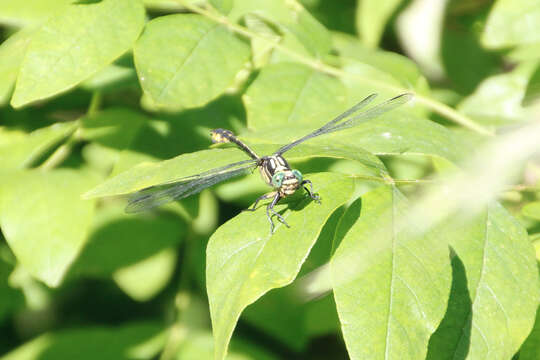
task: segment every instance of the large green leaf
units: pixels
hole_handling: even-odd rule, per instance
[[[19,72],[19,69],[24,57],[25,52],[33,34],[33,31],[25,30],[15,34],[10,37],[0,45],[0,104],[2,105],[8,101]]]
[[[22,63],[14,94],[11,103],[16,108],[31,102],[52,96],[73,87],[105,67],[132,47],[144,25],[144,9],[140,0],[104,0],[98,3],[71,5],[45,23],[34,35]]]
[[[235,37],[228,29],[199,15],[188,15],[173,15],[160,17],[151,21],[138,41],[134,50],[135,61],[139,78],[144,91],[157,106],[173,109],[198,107],[205,104],[222,94],[234,81],[236,76],[248,60],[250,54],[248,45]]]
[[[0,23],[13,26],[22,27],[24,26],[38,24],[43,21],[63,7],[74,1],[71,0],[27,0],[23,1],[0,1]]]
[[[85,194],[86,198],[120,195],[130,193],[146,187],[178,179],[184,177],[194,175],[238,161],[246,160],[247,156],[242,152],[234,148],[227,149],[215,149],[180,155],[172,159],[156,163],[143,163],[132,168],[99,185]],[[300,146],[287,153],[287,159],[292,160],[314,157],[346,158],[358,161],[377,174],[386,170],[378,158],[360,149],[353,147],[338,149],[313,146]],[[277,149],[280,145],[260,145],[252,147],[258,154],[269,154]]]
[[[473,94],[466,98],[458,107],[460,111],[465,113],[486,124],[496,126],[517,121],[527,121],[534,115],[538,108],[524,108],[522,104],[526,91],[527,85],[536,67],[536,61],[534,62],[524,63],[514,69],[510,72],[489,77],[483,80]]]
[[[148,119],[142,114],[127,108],[109,108],[105,110],[82,118],[81,123],[80,136],[85,140],[95,142],[110,148],[122,150],[130,145],[138,133],[141,127]]]
[[[475,218],[463,220],[457,217],[440,231],[448,241],[455,254],[452,262],[454,277],[447,313],[440,327],[431,339],[428,359],[510,359],[518,350],[532,328],[538,303],[539,286],[535,252],[522,225],[515,219],[500,205],[495,203],[489,206],[487,211]]]
[[[533,219],[538,220],[540,221],[540,201],[534,201],[536,202],[531,202],[527,204],[521,209],[521,213],[525,216],[529,217]]]
[[[385,26],[390,17],[403,0],[362,0],[357,4],[356,19],[356,26],[361,39],[366,44],[371,47],[377,47],[384,31]]]
[[[317,204],[306,197],[299,201],[294,201],[286,205],[279,205],[276,210],[282,214],[292,228],[288,229],[280,223],[276,224],[276,231],[272,236],[269,232],[269,224],[263,209],[259,208],[255,213],[243,213],[234,218],[218,229],[210,239],[207,249],[207,285],[216,349],[216,359],[223,359],[234,328],[243,309],[271,289],[284,286],[293,281],[319,234],[324,223],[335,209],[348,200],[353,190],[353,180],[338,174],[322,173],[309,176],[321,197],[321,204]]]
[[[458,137],[444,127],[402,109],[397,109],[380,117],[361,124],[353,128],[322,136],[308,140],[306,145],[330,149],[350,148],[363,149],[377,155],[397,155],[404,154],[415,155],[438,156],[453,161],[459,159],[468,149],[461,147],[461,142]],[[245,138],[253,143],[281,142],[285,143],[300,138],[323,124],[314,122],[308,129],[306,125],[293,124],[277,128],[268,127],[255,132],[246,134]]]
[[[175,358],[177,360],[214,360],[214,342],[210,331],[195,331],[188,334],[182,345],[181,345]],[[241,339],[238,341],[232,343],[231,350],[227,356],[227,360],[272,360],[279,358],[264,351],[262,347],[247,343]]]
[[[97,212],[90,231],[87,244],[77,260],[73,265],[70,274],[76,276],[112,277],[126,293],[135,299],[141,301],[148,300],[164,287],[172,274],[176,260],[176,247],[180,241],[185,230],[183,223],[176,218],[150,218],[140,215],[125,214],[123,206],[109,206]]]
[[[331,262],[331,269],[334,294],[346,344],[351,359],[424,359],[429,339],[444,315],[451,282],[449,251],[445,243],[434,233],[419,236],[412,228],[400,226],[400,220],[407,216],[408,206],[404,197],[395,187],[382,186],[362,196],[360,203],[351,207],[342,220],[337,233],[343,238]],[[356,209],[361,203],[360,218]]]
[[[490,13],[482,35],[482,41],[485,46],[491,48],[500,48],[524,44],[529,44],[540,41],[540,3],[536,0],[497,0]]]
[[[30,133],[26,133],[21,131],[8,131],[8,128],[0,129],[0,167],[4,170],[25,168],[30,166],[44,154],[72,133],[76,129],[76,124],[72,122],[57,123],[50,126],[38,129]]]
[[[162,328],[156,323],[133,323],[115,327],[91,327],[70,329],[42,335],[22,345],[4,356],[2,360],[27,360],[50,359],[76,359],[85,360],[94,359],[99,352],[100,359],[106,360],[116,360],[120,359],[133,360],[156,357],[165,340]]]
[[[38,170],[11,172],[0,175],[2,184],[0,192],[0,227],[10,247],[19,261],[31,275],[51,286],[58,286],[67,270],[79,253],[86,241],[93,214],[94,202],[81,200],[79,195],[96,183],[94,176],[72,170],[57,170],[49,172],[43,172]]]
[[[267,66],[262,70],[243,97],[244,102],[247,112],[249,128],[258,129],[271,126],[275,127],[297,123],[307,124],[311,122],[317,124],[336,115],[346,107],[347,101],[345,89],[339,80],[302,65],[291,63],[281,63]]]
[[[338,52],[341,58],[351,58],[380,71],[375,71],[367,66],[363,67],[364,72],[356,75],[362,75],[369,79],[384,81],[389,77],[384,78],[382,72],[391,75],[392,79],[388,84],[414,89],[416,93],[426,94],[429,90],[428,84],[426,79],[412,60],[400,54],[392,52],[368,48],[356,37],[346,34],[334,32],[332,35],[333,45],[334,49]],[[377,90],[372,88],[361,91],[363,93],[370,93]],[[349,63],[349,67],[354,66],[354,63]],[[358,84],[356,88],[360,88],[362,84]],[[351,82],[359,82],[352,79]],[[393,81],[397,80],[397,84]]]
[[[232,8],[228,16],[232,21],[237,22],[249,14],[253,14],[277,26],[286,39],[291,34],[295,39],[295,41],[287,40],[284,45],[288,48],[290,43],[296,44],[298,42],[304,47],[307,52],[317,56],[325,55],[329,52],[331,45],[331,41],[329,33],[326,28],[319,23],[310,13],[305,10],[299,2],[286,1],[264,0],[253,1],[251,0],[235,0]]]

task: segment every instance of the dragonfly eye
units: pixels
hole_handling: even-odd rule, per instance
[[[275,173],[272,177],[272,179],[271,181],[273,186],[277,188],[281,187],[283,179],[284,179],[284,173],[282,172],[277,172],[279,173]]]
[[[302,183],[303,179],[303,177],[300,171],[293,169],[292,172],[295,177],[298,181],[300,183]]]

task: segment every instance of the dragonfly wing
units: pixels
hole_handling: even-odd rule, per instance
[[[385,113],[394,109],[408,102],[413,98],[413,94],[409,93],[404,93],[388,100],[361,113],[353,117],[330,128],[328,132],[332,132],[341,130],[356,126],[361,123],[365,122],[380,116]]]
[[[405,93],[397,96],[378,105],[359,113],[358,112],[375,98],[377,94],[372,94],[345,112],[318,129],[300,139],[295,141],[280,148],[276,153],[280,155],[303,142],[314,137],[333,132],[352,127],[377,117],[405,103],[411,99],[413,95],[409,93]]]
[[[329,132],[327,129],[332,128],[334,124],[338,123],[347,118],[356,113],[367,105],[377,97],[375,93],[368,96],[355,105],[350,108],[327,123],[320,128],[305,136],[293,142],[282,147],[274,153],[280,155],[287,151],[293,147],[309,139]]]
[[[125,211],[128,213],[133,213],[147,210],[154,207],[176,200],[188,197],[218,183],[234,177],[249,173],[256,167],[256,162],[252,160],[247,160],[211,170],[200,174],[153,186],[148,187],[134,193],[129,198]]]

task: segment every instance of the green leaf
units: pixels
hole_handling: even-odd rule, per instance
[[[152,256],[145,259],[138,263],[125,268],[120,269],[112,276],[119,287],[132,298],[138,301],[146,301],[157,295],[168,283],[173,275],[177,259],[177,250],[170,248],[162,251]]]
[[[490,13],[481,39],[485,47],[492,48],[501,48],[523,44],[529,44],[540,41],[540,3],[535,0],[497,0]]]
[[[0,193],[0,227],[10,247],[19,261],[31,275],[52,287],[59,286],[68,268],[78,255],[86,241],[93,214],[94,202],[80,200],[80,194],[89,188],[96,182],[93,176],[72,170],[56,170],[49,172],[38,170],[5,173],[1,175],[2,187]]]
[[[439,156],[456,162],[468,149],[461,147],[460,139],[443,126],[415,115],[407,111],[407,104],[400,109],[394,110],[377,118],[361,124],[353,128],[311,139],[303,146],[312,146],[316,148],[345,149],[364,149],[376,155],[412,155]],[[252,134],[247,134],[243,137],[254,143],[280,142],[285,143],[295,140],[314,130],[324,123],[314,123],[308,127],[303,124],[291,124],[280,128],[268,127]],[[325,121],[331,120],[328,117]]]
[[[258,129],[271,126],[276,127],[300,122],[304,124],[311,123],[317,124],[334,116],[345,108],[347,103],[345,89],[339,80],[302,65],[291,63],[281,63],[267,66],[263,69],[249,88],[243,98],[247,113],[249,128]]]
[[[111,64],[100,71],[88,79],[81,83],[81,87],[88,90],[93,91],[99,90],[103,93],[108,92],[112,93],[118,91],[120,87],[138,86],[138,79],[134,68]]]
[[[352,206],[342,219],[338,234],[344,236],[331,262],[332,279],[335,299],[349,356],[353,359],[379,358],[424,359],[429,339],[444,315],[451,282],[448,248],[435,232],[420,236],[414,233],[414,229],[398,227],[399,219],[406,217],[409,208],[405,199],[395,187],[382,186],[362,196],[360,218]]]
[[[473,94],[466,98],[463,102],[459,104],[458,109],[462,112],[473,117],[480,122],[491,125],[498,126],[511,122],[522,121],[526,121],[535,114],[536,108],[524,108],[522,103],[528,83],[536,66],[536,62],[530,62],[521,64],[509,73],[491,76],[482,81]]]
[[[42,22],[52,15],[53,15],[67,5],[73,2],[72,0],[27,0],[23,1],[0,1],[0,23],[7,25],[18,27],[23,27],[29,25],[34,25]]]
[[[245,43],[238,39],[227,29],[214,22],[199,15],[172,15],[160,17],[149,22],[134,49],[135,62],[139,78],[144,91],[156,105],[169,109],[191,108],[204,105],[224,93],[227,88],[232,85],[237,75],[247,62],[250,54],[249,48]]]
[[[175,250],[185,231],[185,226],[175,218],[149,218],[142,215],[133,215],[125,214],[122,206],[110,206],[102,209],[96,214],[89,236],[87,244],[72,268],[70,275],[75,276],[83,275],[88,276],[107,277],[111,276],[126,293],[136,300],[145,301],[151,298],[166,285],[172,274],[176,260]]]
[[[384,31],[384,29],[390,17],[403,0],[363,0],[358,3],[356,13],[356,26],[360,37],[364,43],[370,47],[377,47]]]
[[[526,91],[523,100],[523,105],[526,106],[532,105],[536,103],[540,102],[540,66],[538,66],[528,81]],[[540,53],[536,56],[540,57]]]
[[[445,318],[431,340],[428,359],[482,358],[499,359],[508,359],[512,358],[528,335],[533,325],[538,304],[539,283],[535,252],[522,225],[507,212],[501,205],[494,203],[485,212],[473,219],[464,220],[456,216],[441,230],[455,253],[452,263],[454,270],[453,285]]]
[[[128,108],[109,108],[93,115],[82,117],[80,133],[81,138],[88,141],[92,141],[113,149],[122,150],[129,146],[137,135],[142,125],[149,119],[140,112],[136,112]]]
[[[521,212],[523,215],[536,220],[540,220],[540,201],[534,201],[536,202],[531,202],[527,204],[522,208]]]
[[[31,40],[31,36],[34,34],[34,30],[22,30],[11,36],[0,45],[0,105],[5,104],[9,99],[19,72],[19,69],[24,57],[27,47]]]
[[[370,66],[380,71],[379,74],[371,69],[371,73],[365,73],[364,76],[371,78],[375,75],[381,77],[380,72],[385,72],[393,78],[389,85],[396,81],[398,82],[399,86],[406,88],[413,88],[416,93],[426,94],[429,93],[429,87],[426,79],[422,74],[415,63],[410,59],[397,53],[368,48],[363,44],[356,37],[346,34],[335,32],[332,34],[333,46],[342,58],[349,58],[357,60],[362,63]],[[372,89],[362,91],[362,93],[368,92],[372,92]],[[367,66],[364,66],[366,72],[370,70]]]
[[[10,131],[6,128],[4,129],[0,128],[0,166],[2,170],[19,169],[31,166],[44,154],[72,133],[76,129],[76,124],[72,122],[57,123],[50,126],[38,129],[28,134],[20,131]]]
[[[203,150],[198,152],[183,154],[171,159],[156,163],[142,163],[110,179],[84,194],[84,198],[89,198],[120,195],[130,193],[146,187],[201,173],[216,168],[247,159],[245,153],[235,148]],[[376,157],[360,149],[354,148],[339,149],[301,145],[287,153],[287,159],[291,160],[315,157],[347,158],[361,162],[376,173],[385,171],[384,166]],[[258,154],[269,154],[278,149],[281,145],[260,145],[252,147]]]
[[[233,5],[233,0],[209,0],[208,2],[215,8],[221,12],[222,13],[226,14],[232,9]]]
[[[164,345],[165,339],[161,326],[153,323],[133,323],[115,327],[93,327],[69,329],[42,335],[26,343],[4,356],[3,360],[27,360],[50,359],[73,359],[86,360],[95,359],[96,354],[100,354],[100,360],[116,360],[120,359],[133,360],[144,358],[154,358],[158,353],[160,348]]]
[[[214,360],[214,343],[211,332],[203,331],[195,331],[189,333],[180,347],[175,359],[180,360],[187,360],[191,359],[204,360]],[[240,339],[240,341],[233,341],[231,352],[227,356],[227,360],[273,360],[278,358],[264,351],[262,347],[256,346],[245,342]]]
[[[269,290],[287,285],[294,280],[310,250],[317,238],[325,221],[337,207],[347,201],[353,190],[352,180],[341,175],[328,173],[322,173],[309,176],[322,200],[320,205],[307,198],[290,204],[277,206],[277,210],[285,217],[292,229],[288,229],[280,223],[276,224],[276,230],[273,235],[269,235],[269,224],[262,208],[254,213],[242,213],[219,228],[212,236],[207,247],[207,286],[216,350],[216,359],[224,359],[228,344],[237,321],[244,308],[255,301]]]
[[[303,7],[299,2],[293,1],[258,0],[259,1],[245,0],[235,0],[234,5],[228,16],[234,22],[238,22],[248,14],[253,14],[277,26],[284,36],[291,35],[312,55],[319,56],[327,54],[331,47],[331,41],[329,33],[326,28],[322,25],[308,12]]]
[[[144,9],[140,0],[104,0],[98,3],[71,5],[45,23],[34,35],[29,45],[21,67],[14,94],[11,103],[16,108],[31,102],[49,97],[72,88],[92,75],[104,68],[132,47],[144,25]]]

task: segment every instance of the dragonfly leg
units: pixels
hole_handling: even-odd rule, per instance
[[[276,192],[271,192],[266,194],[265,194],[256,199],[256,200],[252,207],[250,208],[244,209],[241,211],[255,211],[258,203],[259,201],[271,198],[275,196],[276,194]]]
[[[278,202],[281,198],[279,193],[276,192],[276,193],[273,200],[270,204],[267,205],[267,211],[266,209],[267,217],[271,225],[271,233],[275,232],[274,231],[274,224],[271,217],[270,212],[278,218],[280,222],[284,224],[285,226],[290,227],[285,220],[282,215],[278,213],[273,209],[274,207]]]
[[[320,203],[320,196],[316,193],[315,193],[313,189],[313,185],[311,181],[309,180],[303,180],[301,184],[302,185],[309,184],[310,188],[309,190],[305,185],[304,188],[310,197],[310,198],[314,200],[315,202]]]

